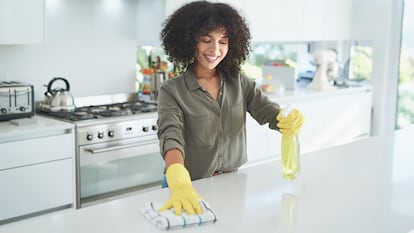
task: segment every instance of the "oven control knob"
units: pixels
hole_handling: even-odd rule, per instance
[[[7,113],[7,109],[6,108],[2,108],[0,109],[1,113]]]
[[[114,137],[114,130],[110,130],[109,132],[108,130],[108,136],[110,137]]]
[[[19,109],[21,112],[26,112],[27,110],[25,106],[20,106]]]
[[[157,125],[152,125],[152,129],[153,131],[157,131]]]
[[[102,132],[98,132],[97,138],[98,137],[100,139],[102,139],[104,137],[104,133]]]
[[[149,130],[149,126],[144,126],[142,129],[143,132],[148,132]]]
[[[87,140],[91,141],[93,138],[93,134],[89,133],[88,133],[86,137],[87,139]]]

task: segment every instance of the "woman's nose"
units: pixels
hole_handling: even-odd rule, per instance
[[[219,43],[217,42],[213,43],[211,43],[211,47],[210,45],[209,51],[214,52],[218,51],[219,49]]]

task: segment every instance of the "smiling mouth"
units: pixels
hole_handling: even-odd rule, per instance
[[[213,56],[205,55],[205,58],[210,62],[216,62],[219,58],[219,56]]]

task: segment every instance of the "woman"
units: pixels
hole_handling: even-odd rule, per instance
[[[209,177],[217,174],[234,171],[247,161],[246,148],[246,112],[250,113],[253,118],[261,124],[269,123],[269,128],[283,132],[298,132],[302,124],[303,120],[299,111],[295,110],[286,118],[281,119],[278,115],[280,111],[280,106],[268,100],[256,86],[254,81],[240,73],[240,66],[247,58],[250,47],[250,32],[244,20],[235,9],[225,3],[212,3],[205,1],[197,1],[186,4],[174,12],[166,21],[161,33],[162,45],[169,58],[183,73],[176,78],[164,82],[159,93],[158,104],[158,134],[161,152],[164,158],[166,167],[166,180],[171,192],[171,198],[160,210],[174,208],[176,214],[180,216],[182,207],[190,214],[202,212],[199,203],[200,198],[191,185],[191,180]]]

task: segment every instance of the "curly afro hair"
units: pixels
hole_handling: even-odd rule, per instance
[[[250,50],[250,31],[244,19],[235,9],[228,5],[223,3],[213,3],[206,1],[194,1],[184,5],[167,18],[163,24],[163,28],[161,32],[161,36],[162,46],[168,56],[170,61],[176,65],[179,71],[183,71],[189,68],[195,62],[194,57],[198,39],[199,37],[208,33],[219,27],[225,27],[229,40],[229,49],[226,56],[217,67],[217,70],[223,73],[227,77],[235,77],[240,70],[240,66],[248,57]]]

